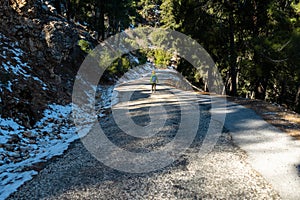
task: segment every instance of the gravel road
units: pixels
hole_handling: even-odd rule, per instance
[[[254,170],[247,160],[247,154],[235,144],[230,132],[224,128],[214,148],[204,157],[198,154],[208,130],[211,117],[209,102],[191,99],[197,103],[197,110],[192,111],[201,113],[196,135],[190,146],[171,164],[155,171],[142,173],[134,173],[122,172],[106,166],[95,158],[86,148],[81,141],[76,141],[63,156],[49,162],[43,170],[32,180],[23,185],[18,191],[11,195],[8,199],[128,199],[280,199],[279,195],[260,173]],[[165,122],[163,126],[156,135],[146,138],[137,138],[129,135],[118,127],[112,113],[99,121],[106,135],[114,144],[128,151],[135,152],[149,152],[158,149],[171,142],[180,128],[180,123],[184,122],[181,117],[183,113],[181,107],[182,103],[180,99],[169,101],[168,96],[174,96],[177,90],[162,83],[158,87],[158,92],[154,94],[149,93],[150,86],[144,83],[149,81],[145,79],[120,86],[126,94],[128,87],[138,86],[132,96],[129,107],[129,112],[134,123],[140,126],[146,126],[151,124],[151,106],[163,103]],[[189,91],[183,94],[188,95]]]

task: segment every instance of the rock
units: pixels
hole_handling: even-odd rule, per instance
[[[30,148],[26,146],[22,146],[24,147],[20,147],[20,151],[24,154],[27,154],[28,153]]]
[[[17,163],[22,161],[23,160],[20,156],[19,158],[14,158],[13,157],[12,162]]]
[[[44,11],[48,12],[49,10],[48,6],[44,5],[41,7],[45,10]]]
[[[29,140],[29,144],[36,144],[36,140],[31,140],[33,139]]]
[[[45,163],[39,162],[41,163],[36,163],[29,167],[28,168],[28,169],[37,171],[41,171],[45,166],[46,163]]]
[[[27,1],[25,0],[14,0],[16,1],[12,1],[11,7],[18,12],[21,12],[21,10],[27,3]]]
[[[34,139],[37,137],[31,134],[33,133],[29,131],[26,131],[22,133],[22,135],[30,139]]]
[[[11,144],[15,144],[20,142],[21,138],[16,134],[12,134],[11,136],[12,137],[8,139],[8,143]]]
[[[54,118],[48,118],[47,121],[51,123],[54,122]]]
[[[10,129],[6,126],[1,126],[1,128],[0,126],[1,130],[6,130]]]
[[[27,77],[32,75],[37,79],[31,78],[27,80],[25,76],[9,73],[9,80],[13,80],[12,91],[1,90],[1,115],[5,118],[13,118],[21,125],[29,129],[42,117],[43,111],[49,103],[70,102],[71,98],[72,85],[66,83],[72,83],[78,68],[83,60],[85,55],[77,45],[79,34],[89,36],[85,38],[96,44],[86,30],[72,22],[70,22],[60,15],[56,15],[50,0],[46,5],[46,1],[26,0],[16,0],[12,1],[0,0],[0,22],[1,26],[0,45],[4,56],[1,61],[3,63],[10,63],[16,66],[18,63],[22,68],[22,74],[24,71]],[[12,53],[5,50],[7,49],[17,49],[21,50],[15,51],[18,58]],[[20,140],[16,136],[8,141],[12,143],[16,143]],[[58,85],[62,85],[64,88],[58,92]],[[48,69],[52,69],[53,73],[49,73]],[[28,135],[24,137],[31,138]],[[53,79],[49,78],[53,75]]]
[[[14,151],[15,147],[14,145],[10,144],[5,144],[4,147],[7,151]]]
[[[36,56],[38,65],[39,64],[44,64],[46,61],[44,54],[42,51],[37,51]]]
[[[21,156],[22,155],[18,152],[14,152],[10,153],[10,156],[14,158],[20,158]]]
[[[29,46],[31,51],[33,52],[37,51],[37,49],[34,44],[31,38],[29,38]]]
[[[49,135],[49,133],[45,131],[44,130],[42,134],[44,135],[42,136],[45,136]]]

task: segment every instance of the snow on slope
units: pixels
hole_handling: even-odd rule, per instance
[[[63,154],[68,147],[70,143],[79,138],[73,123],[72,114],[72,104],[65,105],[49,104],[47,109],[44,110],[42,118],[30,129],[23,126],[17,119],[9,118],[2,118],[0,112],[0,199],[5,199],[19,187],[39,172],[42,168],[41,164],[56,156]],[[0,80],[0,92],[6,91],[13,93],[13,85],[20,79],[33,79],[36,83],[41,85],[43,90],[48,90],[48,86],[36,76],[33,75],[32,70],[28,63],[24,62],[21,58],[25,53],[18,47],[19,43],[9,41],[5,36],[0,33],[0,62],[1,60],[0,70],[1,74],[12,74],[19,79]],[[105,110],[110,108],[113,104],[117,103],[117,94],[114,93],[113,86],[100,86],[97,88],[98,98],[95,108],[99,117],[105,117]],[[119,79],[117,84],[121,84],[133,80],[149,75],[154,68],[150,63],[132,69]],[[175,76],[170,79],[176,80]],[[87,94],[91,99],[93,97]]]
[[[0,118],[0,125],[1,129],[0,144],[1,144],[0,153],[2,158],[0,162],[0,199],[5,198],[11,193],[15,191],[18,187],[37,173],[34,165],[43,162],[45,162],[54,156],[62,154],[67,148],[70,142],[74,141],[77,137],[71,124],[68,120],[71,110],[71,105],[64,106],[56,105],[49,105],[49,108],[44,113],[44,117],[30,130],[25,130],[25,128],[11,119],[4,119]]]
[[[0,70],[2,73],[4,72],[8,74],[13,74],[16,76],[22,76],[25,80],[31,78],[33,78],[37,83],[42,84],[44,90],[47,90],[47,85],[41,81],[38,77],[32,77],[29,73],[31,70],[30,66],[25,62],[22,61],[20,57],[25,53],[18,47],[18,42],[10,42],[9,39],[0,33],[0,48],[1,46],[0,55],[1,61]],[[1,80],[0,85],[0,92],[2,92],[3,88],[4,88],[12,92],[11,85],[12,87],[13,82],[18,80],[14,79],[16,80],[8,80],[6,84],[2,83],[3,80]]]
[[[25,127],[18,118],[3,118],[1,111],[0,116],[0,199],[6,198],[25,182],[29,180],[41,170],[42,164],[55,156],[61,155],[68,147],[70,143],[79,138],[76,132],[71,115],[72,113],[72,104],[65,105],[49,104],[47,109],[44,110],[42,118],[33,125],[31,129]],[[13,86],[20,80],[24,80],[33,79],[36,83],[40,85],[43,90],[48,90],[48,86],[43,81],[33,74],[31,66],[22,60],[25,54],[19,47],[18,42],[12,42],[0,32],[0,73],[1,77],[0,82],[0,93],[4,92],[14,94]],[[98,109],[101,110],[100,106],[105,107],[109,106],[110,97],[109,96],[113,87],[103,87],[99,88],[102,94],[101,97],[101,102]],[[13,101],[21,101],[15,97]],[[101,112],[100,118],[105,115]],[[2,100],[0,96],[0,104]],[[7,108],[1,108],[1,110]]]
[[[56,155],[61,155],[71,141],[77,138],[69,116],[71,112],[71,105],[64,106],[52,104],[44,111],[43,116],[30,130],[22,125],[17,118],[2,118],[2,111],[0,114],[0,199],[4,199],[26,181],[31,179],[38,172],[33,168],[37,163],[44,162]],[[41,85],[43,90],[48,90],[47,85],[41,80],[37,76],[33,76],[31,67],[27,63],[22,61],[22,58],[25,53],[18,47],[18,42],[11,42],[5,35],[0,34],[0,57],[1,61],[0,70],[1,74],[0,87],[0,93],[8,92],[13,94],[12,86],[20,80],[24,80],[33,79],[36,83]],[[14,101],[20,101],[16,97]],[[5,75],[10,78],[5,79]],[[3,100],[0,97],[0,102]]]

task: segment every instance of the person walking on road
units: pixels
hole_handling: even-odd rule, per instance
[[[158,79],[156,74],[154,70],[153,70],[151,75],[150,82],[152,86],[151,88],[151,92],[154,93],[156,92],[156,84],[158,83]]]

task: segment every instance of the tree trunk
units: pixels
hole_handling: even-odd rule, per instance
[[[298,112],[300,112],[300,85],[298,85],[298,88],[295,100],[295,110]]]
[[[65,3],[66,11],[66,15],[69,22],[70,20],[73,16],[73,13],[74,15],[72,8],[73,10],[71,2],[69,1],[71,0],[66,0],[66,5]]]
[[[255,93],[255,98],[258,99],[265,100],[266,94],[267,81],[265,80],[261,80],[261,79],[257,81],[255,89],[256,90]]]
[[[54,6],[56,9],[58,14],[61,15],[61,4],[60,0],[55,0],[54,2]]]
[[[105,4],[104,0],[100,0],[98,1],[99,5],[98,3],[99,7],[99,21],[98,19],[99,25],[99,40],[104,40],[105,38],[105,27],[104,23],[105,17],[105,7],[104,3]]]
[[[237,56],[236,55],[235,49],[234,32],[234,21],[233,12],[230,12],[229,17],[230,34],[229,38],[230,40],[230,68],[231,86],[230,95],[232,96],[236,96],[237,92],[237,82],[236,61]]]
[[[279,102],[281,104],[286,103],[284,101],[286,98],[286,80],[285,79],[281,81],[281,88]]]

